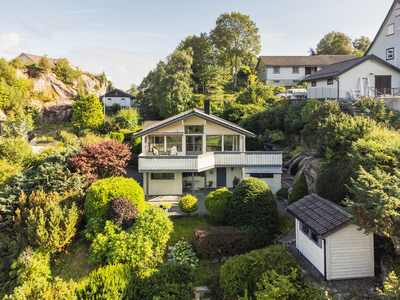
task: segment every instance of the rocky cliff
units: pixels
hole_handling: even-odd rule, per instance
[[[17,71],[17,76],[32,79],[33,85],[34,95],[45,95],[46,101],[44,101],[38,96],[32,96],[30,103],[31,106],[37,107],[42,117],[44,122],[52,123],[55,122],[66,122],[71,118],[72,112],[72,107],[73,99],[78,95],[78,81],[74,81],[71,86],[68,86],[61,81],[53,72],[40,72],[34,77],[29,76],[26,70],[21,69]],[[82,83],[82,87],[90,94],[93,94],[99,97],[107,92],[108,86],[103,84],[95,78],[92,78],[84,74],[78,79]]]

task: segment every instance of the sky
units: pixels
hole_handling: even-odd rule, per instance
[[[0,57],[4,57],[8,60],[15,58],[22,52],[38,55],[47,55],[51,58],[68,58],[73,65],[96,75],[104,71],[116,88],[127,90],[132,83],[139,85],[148,72],[156,67],[157,61],[164,60],[187,36],[198,35],[202,32],[209,33],[215,26],[215,21],[221,13],[239,12],[249,16],[257,25],[261,39],[261,55],[309,55],[308,50],[316,45],[324,35],[332,31],[340,31],[354,39],[364,35],[373,40],[394,0],[305,0],[301,1],[257,0],[248,1],[230,0],[204,0],[200,1],[182,0],[115,0],[111,1],[99,0],[1,0],[0,19]]]

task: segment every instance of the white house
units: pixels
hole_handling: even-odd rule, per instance
[[[114,104],[118,104],[122,106],[127,108],[133,106],[137,106],[136,102],[135,101],[135,96],[132,95],[122,90],[118,89],[114,89],[114,90],[108,92],[104,95],[101,97],[103,102],[106,106],[111,106]]]
[[[388,13],[369,48],[366,52],[365,55],[373,54],[400,69],[400,4],[400,0],[395,0],[392,5]]]
[[[353,217],[333,203],[314,194],[311,194],[301,199],[288,206],[286,210],[290,213],[295,216],[296,238],[296,247],[303,256],[309,260],[320,273],[324,276],[326,280],[332,280],[362,278],[374,276],[374,243],[373,234],[366,235],[363,231],[356,230],[360,227],[349,222]]]
[[[297,85],[299,80],[303,80],[308,76],[316,72],[327,65],[352,59],[356,57],[352,55],[322,55],[318,56],[260,56],[256,67],[258,79],[260,82],[264,82],[268,81],[271,85],[293,86]]]
[[[22,53],[17,57],[22,59],[24,64],[28,62],[30,62],[38,64],[40,60],[43,56],[39,56],[25,53]],[[51,67],[53,68],[56,64],[59,59],[56,59],[47,57]],[[73,65],[67,60],[70,66],[73,67]]]
[[[6,116],[0,109],[0,135],[1,135],[3,134],[2,123],[6,121]]]
[[[307,82],[307,98],[334,99],[353,99],[359,96],[375,97],[376,96],[390,95],[395,93],[392,87],[400,87],[400,69],[375,55],[371,54],[366,56],[330,65],[307,77],[303,81]]]
[[[205,109],[194,108],[162,121],[156,121],[146,122],[142,131],[137,134],[132,138],[142,137],[142,152],[139,156],[139,172],[144,173],[144,192],[149,195],[183,194],[183,188],[192,188],[192,193],[201,188],[206,193],[207,188],[225,187],[232,188],[234,178],[242,179],[249,177],[256,177],[266,182],[274,194],[281,188],[282,159],[282,152],[275,151],[267,152],[254,152],[246,151],[245,142],[246,137],[254,137],[254,134],[236,125],[225,120],[209,114],[209,102],[205,100]]]

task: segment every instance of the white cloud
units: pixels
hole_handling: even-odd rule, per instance
[[[20,45],[21,39],[20,35],[17,33],[9,33],[7,34],[1,34],[0,37],[0,57],[5,57],[3,58],[10,59],[15,58],[15,53],[22,52],[20,49]]]
[[[269,30],[261,33],[261,39],[262,41],[271,42],[275,42],[280,40],[280,39],[285,35],[281,33],[276,31]]]
[[[110,48],[76,48],[65,55],[73,64],[90,73],[98,74],[104,71],[108,78],[112,78],[112,82],[116,88],[125,89],[129,89],[132,83],[139,85],[144,77],[147,75],[149,71],[155,68],[159,60],[164,59],[169,54],[157,53],[138,53]]]

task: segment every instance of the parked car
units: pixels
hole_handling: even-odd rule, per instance
[[[302,99],[307,97],[307,90],[305,89],[289,89],[284,92],[276,95],[277,96],[282,98],[291,99]]]

